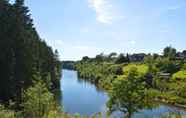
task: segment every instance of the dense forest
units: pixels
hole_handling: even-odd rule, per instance
[[[54,51],[51,47],[47,45],[45,41],[39,37],[39,35],[34,27],[32,18],[28,8],[24,4],[24,0],[16,0],[14,4],[10,4],[8,0],[0,0],[0,66],[0,76],[1,74],[0,83],[0,118],[8,118],[18,117],[36,118],[40,118],[44,116],[49,110],[52,106],[50,102],[53,102],[54,92],[58,90],[60,87],[61,65],[58,56],[57,50]],[[38,101],[42,101],[38,104],[37,103]],[[9,109],[9,110],[2,110],[4,109]]]

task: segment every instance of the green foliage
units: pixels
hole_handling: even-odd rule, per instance
[[[84,78],[86,80],[90,81],[94,83],[99,87],[102,88],[109,89],[111,85],[111,83],[113,80],[115,76],[118,76],[115,74],[121,74],[122,72],[121,68],[118,66],[112,66],[112,64],[105,63],[89,62],[78,62],[75,66],[78,71],[78,75],[82,78]]]
[[[56,105],[55,106],[55,101],[53,95],[48,90],[45,84],[40,80],[35,82],[33,83],[35,83],[33,87],[28,88],[24,93],[24,100],[22,104],[23,109],[23,113],[24,117],[31,118],[49,118],[50,115],[50,118],[56,118],[53,116],[58,116],[58,112],[59,112]]]
[[[167,46],[169,47],[164,48],[163,54],[165,58],[166,57],[170,59],[174,59],[176,55],[176,49],[171,47],[172,46]]]
[[[178,96],[183,97],[181,98],[186,98],[186,83],[179,82],[175,82],[178,83],[176,85],[178,86],[173,86],[175,90],[175,94]]]
[[[124,57],[124,54],[120,54],[116,59],[115,63],[118,64],[125,63],[129,62],[129,57],[128,59],[125,55]]]
[[[180,80],[184,80],[185,69],[184,68],[185,62],[182,60],[175,60],[176,58],[165,56],[164,57],[156,54],[152,56],[149,54],[150,55],[146,56],[144,62],[140,63],[136,63],[122,64],[115,64],[114,61],[109,63],[105,60],[100,61],[95,61],[94,57],[93,59],[92,57],[91,61],[83,61],[83,60],[76,63],[76,69],[78,70],[80,77],[85,78],[83,79],[89,80],[102,88],[103,88],[109,91],[113,89],[116,82],[119,85],[121,85],[120,88],[125,85],[126,86],[129,81],[127,78],[132,68],[136,68],[137,73],[139,81],[144,82],[145,82],[145,86],[147,94],[146,94],[148,99],[151,100],[156,99],[162,102],[164,102],[170,104],[180,104],[185,105],[186,103],[185,98],[185,87],[185,81],[180,81],[179,83],[180,78],[183,78]],[[164,73],[172,75],[172,79],[165,78],[160,76],[160,73]],[[119,97],[122,98],[124,94],[125,93],[118,95],[119,96],[114,99],[119,99]],[[118,94],[122,91],[118,86]],[[173,54],[168,54],[165,50],[166,54],[167,55],[171,56]],[[174,49],[173,52],[175,52]]]
[[[80,116],[71,116],[61,113],[54,101],[53,91],[60,88],[61,64],[57,50],[53,51],[51,47],[46,44],[39,36],[33,24],[33,21],[30,16],[29,9],[24,4],[24,0],[16,0],[15,4],[11,4],[6,0],[0,0],[0,50],[0,73],[1,77],[0,82],[0,101],[2,101],[7,107],[11,99],[15,104],[11,110],[0,105],[0,116],[6,118],[22,117],[41,118],[57,118],[61,116],[65,118],[74,117],[82,117]],[[125,56],[121,54],[117,58],[115,52],[108,55],[100,54],[94,58],[84,57],[82,61],[76,62],[75,67],[79,72],[79,76],[86,80],[90,81],[107,90],[111,90],[111,98],[109,106],[115,109],[115,106],[125,112],[128,112],[130,117],[132,112],[137,111],[142,108],[144,102],[144,84],[141,78],[148,73],[152,73],[155,75],[159,71],[173,74],[173,79],[175,83],[168,81],[160,80],[159,78],[155,78],[154,82],[156,86],[148,91],[150,96],[154,96],[163,100],[173,103],[186,104],[185,96],[186,90],[185,81],[178,83],[177,79],[185,80],[185,62],[180,62],[175,60],[176,53],[176,49],[167,46],[164,50],[163,57],[158,55],[150,56],[145,59],[145,64],[140,63],[138,64],[118,65],[122,63],[129,62],[129,55]],[[19,114],[13,110],[20,110]],[[70,63],[70,66],[74,66],[74,63]],[[137,68],[134,71],[133,68]],[[126,100],[130,100],[127,103]],[[34,82],[33,80],[38,80]]]
[[[62,68],[65,69],[69,69],[73,70],[75,68],[74,65],[75,62],[71,61],[63,61],[62,64]]]
[[[116,75],[122,75],[123,74],[122,65],[113,65],[109,67],[108,68],[109,73]]]
[[[16,113],[14,111],[6,109],[4,106],[0,105],[0,117],[5,118],[16,118]]]
[[[186,62],[184,65],[183,63],[182,69],[185,70],[186,70]]]
[[[141,75],[145,75],[148,71],[148,66],[144,64],[137,64],[139,65],[135,64],[130,64],[126,66],[124,66],[123,70],[125,75],[126,74],[127,75],[130,71],[132,68],[136,68],[138,73]]]
[[[37,73],[41,74],[40,75],[42,80],[46,80],[50,75],[50,80],[46,81],[48,84],[47,88],[51,91],[60,87],[59,84],[61,69],[57,51],[54,52],[51,47],[47,45],[45,41],[41,40],[34,26],[32,20],[30,16],[29,10],[24,4],[24,0],[16,0],[14,4],[10,4],[7,0],[1,0],[0,3],[0,32],[0,54],[1,52],[0,59],[0,73],[1,77],[0,82],[0,101],[7,104],[9,100],[13,100],[16,104],[17,109],[20,109],[20,105],[22,101],[22,91],[33,85],[32,80],[32,76]]]
[[[156,60],[156,64],[155,62],[157,69],[158,67],[160,71],[163,72],[168,73],[172,73],[170,74],[177,72],[179,69],[176,63],[168,58],[159,58]]]
[[[155,56],[148,55],[150,56],[146,56],[144,60],[145,63],[148,67],[148,72],[154,74],[154,75],[160,70],[156,67],[155,63],[155,59],[156,60],[158,56],[155,55]]]
[[[110,98],[109,102],[107,104],[111,112],[112,111],[119,110],[125,113],[127,113],[127,117],[130,118],[131,118],[132,114],[133,113],[138,111],[138,110],[143,108],[146,102],[145,99],[145,87],[144,82],[140,81],[139,76],[140,78],[139,72],[138,74],[137,68],[131,68],[128,73],[127,77],[124,79],[120,80],[116,80],[113,84],[112,90],[111,90],[109,94]]]
[[[173,74],[172,79],[175,80],[181,80],[186,81],[186,70],[182,70],[180,71],[176,72],[178,73]]]

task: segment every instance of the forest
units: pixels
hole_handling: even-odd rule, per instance
[[[0,83],[0,118],[36,118],[46,117],[50,115],[50,111],[54,110],[58,110],[58,106],[54,99],[55,99],[55,92],[59,90],[60,86],[61,69],[61,65],[58,56],[57,50],[53,50],[50,46],[49,47],[43,39],[41,39],[34,26],[32,18],[28,8],[24,4],[24,0],[16,0],[14,4],[10,4],[8,0],[1,0],[0,3],[0,66],[0,76],[1,74]]]

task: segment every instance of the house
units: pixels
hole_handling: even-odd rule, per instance
[[[146,55],[147,54],[141,53],[137,54],[129,55],[129,57],[128,57],[131,62],[138,62],[143,61]]]
[[[179,59],[186,59],[186,50],[182,51],[184,52],[179,52],[176,54],[176,58]]]

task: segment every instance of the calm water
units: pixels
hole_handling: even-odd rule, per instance
[[[62,95],[62,104],[64,108],[64,111],[72,114],[76,113],[80,113],[82,115],[90,115],[95,113],[102,112],[104,115],[106,112],[106,105],[105,105],[108,99],[108,98],[107,94],[102,91],[97,90],[96,87],[88,82],[82,81],[79,80],[76,71],[68,70],[62,70],[63,75],[61,81],[62,89],[61,87]],[[134,117],[137,118],[151,118],[152,116],[157,117],[161,115],[162,113],[179,111],[180,113],[185,114],[186,114],[186,112],[179,110],[178,109],[162,105],[160,106],[152,109],[144,110],[140,111],[142,112],[136,113],[135,112]],[[121,116],[121,114],[120,113],[116,113],[111,117],[116,118],[120,118]]]
[[[61,83],[62,87],[62,94],[64,110],[67,112],[72,113],[77,113],[77,112],[84,115],[88,115],[99,112],[104,112],[105,108],[105,102],[106,102],[108,98],[106,94],[103,92],[96,90],[96,87],[93,85],[87,82],[81,81],[78,80],[77,73],[76,71],[63,70],[63,74]]]

